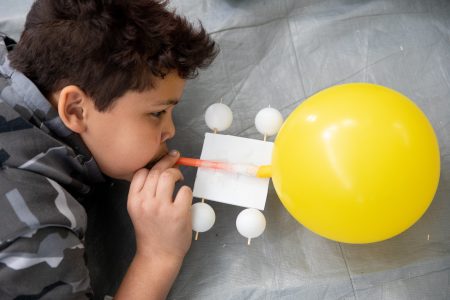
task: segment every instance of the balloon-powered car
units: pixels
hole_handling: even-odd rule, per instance
[[[193,229],[196,233],[208,231],[215,222],[215,211],[203,201],[207,199],[250,208],[239,213],[236,222],[238,231],[250,241],[264,232],[266,221],[260,207],[246,198],[259,197],[256,191],[243,198],[229,194],[225,200],[217,199],[225,194],[242,190],[262,182],[264,201],[267,196],[268,177],[272,179],[276,193],[287,211],[302,225],[321,236],[339,242],[360,244],[382,241],[398,235],[413,225],[425,212],[432,201],[438,186],[440,171],[439,145],[434,130],[424,113],[407,97],[389,88],[370,83],[351,83],[331,87],[321,91],[302,102],[284,121],[281,113],[271,106],[258,112],[255,121],[256,129],[264,135],[264,140],[245,145],[246,139],[216,134],[230,126],[233,118],[230,108],[222,103],[215,103],[207,109],[205,117],[207,124],[215,134],[206,134],[201,159],[181,158],[178,164],[199,167],[193,195],[203,200],[192,205]],[[227,152],[224,145],[235,143],[233,138],[244,139],[231,147],[244,153],[244,159],[250,160],[264,152],[259,162],[234,161],[219,153]],[[266,137],[277,134],[274,143],[266,142]],[[230,176],[231,186],[227,186],[227,180],[213,176]],[[215,147],[212,152],[206,151]]]

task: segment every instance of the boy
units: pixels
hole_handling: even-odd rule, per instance
[[[21,39],[15,47],[7,37],[0,38],[0,262],[0,300],[25,296],[50,299],[80,299],[92,297],[88,274],[83,257],[83,239],[86,227],[86,212],[75,199],[87,195],[92,185],[109,177],[131,181],[127,206],[136,234],[136,254],[114,299],[165,299],[191,243],[191,190],[184,186],[173,196],[175,182],[182,179],[181,173],[173,167],[179,156],[177,151],[168,151],[164,143],[176,133],[171,116],[174,106],[180,100],[186,79],[194,77],[198,69],[209,65],[218,52],[215,45],[201,26],[197,31],[184,19],[167,10],[165,2],[150,0],[37,0],[30,10]]]

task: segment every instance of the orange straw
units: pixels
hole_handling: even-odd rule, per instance
[[[195,167],[201,167],[219,170],[225,170],[230,171],[232,170],[232,166],[230,164],[222,162],[216,161],[212,161],[204,160],[193,158],[180,157],[176,164],[181,165]]]
[[[176,164],[181,165],[195,167],[199,167],[225,171],[230,172],[242,174],[250,176],[255,176],[259,178],[271,178],[271,165],[263,166],[257,166],[249,164],[234,164],[217,161],[212,161],[193,158],[180,157]]]

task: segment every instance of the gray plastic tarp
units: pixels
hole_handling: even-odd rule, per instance
[[[387,241],[364,245],[343,244],[324,239],[301,226],[284,209],[271,184],[265,211],[267,226],[265,233],[247,246],[246,241],[236,230],[235,219],[242,208],[211,202],[217,217],[214,227],[194,241],[168,299],[450,299],[450,76],[450,2],[443,0],[379,0],[369,1],[347,0],[266,0],[177,0],[170,4],[193,21],[200,20],[220,46],[220,55],[210,68],[188,83],[183,99],[175,111],[177,134],[171,145],[187,156],[198,157],[201,152],[204,135],[208,130],[204,121],[204,112],[209,105],[221,99],[233,109],[234,122],[226,134],[261,139],[253,123],[256,112],[269,105],[279,109],[285,117],[306,98],[327,87],[346,82],[372,82],[392,88],[411,98],[429,118],[438,137],[441,155],[441,178],[435,198],[425,215],[409,230]],[[106,294],[113,294],[135,250],[132,229],[125,208],[127,184],[117,183],[88,207],[90,232],[88,236],[88,256],[93,284],[99,298]],[[0,0],[0,30],[18,37],[30,1]],[[184,168],[186,183],[193,186],[195,170]]]

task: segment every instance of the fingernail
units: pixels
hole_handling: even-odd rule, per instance
[[[169,155],[174,157],[178,155],[180,153],[176,150],[171,150],[169,153]]]

